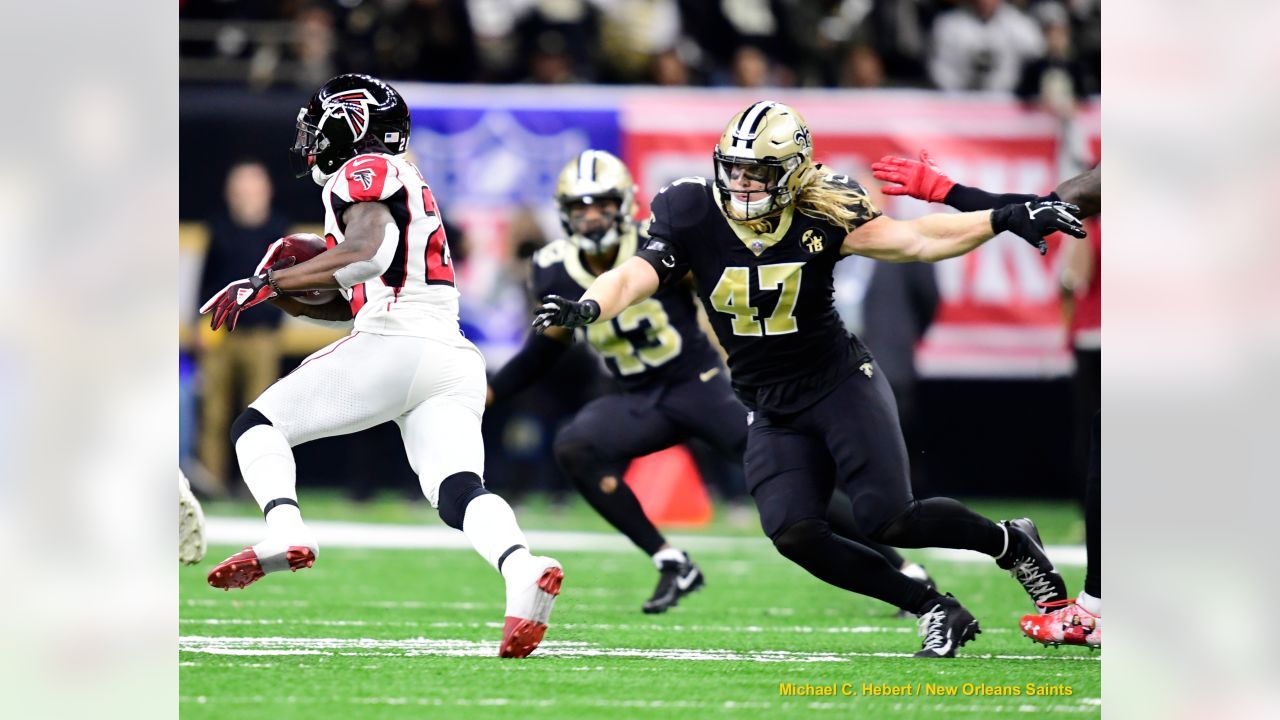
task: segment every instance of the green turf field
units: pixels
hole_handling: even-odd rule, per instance
[[[695,554],[709,584],[666,615],[646,616],[638,611],[657,575],[639,552],[556,552],[567,578],[543,647],[523,662],[495,658],[503,613],[502,581],[474,552],[459,550],[397,550],[324,547],[316,567],[298,573],[274,575],[243,591],[218,592],[204,584],[206,571],[238,546],[212,546],[203,564],[181,570],[180,690],[182,718],[251,718],[570,717],[615,718],[787,717],[808,714],[875,718],[1032,712],[1038,715],[1098,716],[1101,709],[1100,655],[1081,648],[1045,649],[1022,638],[1015,622],[1030,606],[1016,582],[990,564],[922,558],[943,589],[955,593],[979,617],[985,631],[953,660],[917,660],[902,656],[919,649],[914,620],[895,620],[890,607],[825,586],[775,554],[763,539],[726,513],[710,529],[717,535],[742,535],[741,543]],[[439,526],[426,510],[410,508],[408,518],[389,511],[392,501],[353,508],[335,498],[308,501],[308,517],[380,522],[417,520]],[[530,503],[517,509],[527,529],[596,530],[599,522],[577,503],[557,509]],[[1047,544],[1080,542],[1079,513],[1067,506],[1018,504],[1039,522]],[[835,686],[836,696],[782,697],[780,684]],[[909,696],[865,696],[863,684],[913,693]],[[1069,590],[1078,591],[1084,568],[1064,568]],[[1071,695],[1028,696],[1027,685],[1058,689]],[[982,694],[982,687],[1019,687],[1020,696]],[[212,504],[210,512],[243,514],[239,506]],[[1000,517],[1004,507],[987,503],[978,508]],[[955,695],[927,695],[930,686]]]

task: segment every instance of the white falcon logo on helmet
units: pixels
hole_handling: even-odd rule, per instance
[[[321,128],[328,116],[345,119],[351,131],[353,140],[359,140],[363,138],[368,130],[370,115],[369,105],[376,102],[367,89],[361,88],[339,93],[331,96],[324,101],[325,115],[320,122]]]

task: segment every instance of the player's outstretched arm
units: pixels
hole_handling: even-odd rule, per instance
[[[918,160],[886,155],[872,165],[873,174],[877,179],[892,184],[881,187],[886,195],[904,195],[932,202],[941,202],[962,211],[973,211],[999,208],[1007,205],[1048,200],[1066,202],[1079,207],[1078,217],[1082,219],[1098,214],[1101,210],[1100,185],[1100,166],[1062,182],[1049,196],[1042,197],[1029,194],[998,194],[960,184],[951,179],[932,159],[927,151],[922,150]]]
[[[600,275],[577,301],[553,295],[543,297],[543,304],[535,310],[533,326],[539,332],[553,326],[579,327],[601,320],[609,320],[615,317],[627,307],[651,296],[659,288],[659,275],[649,263],[638,257],[632,257],[620,266]]]
[[[936,262],[970,252],[1000,232],[1007,230],[1013,232],[1045,252],[1043,236],[1059,231],[1084,238],[1085,232],[1080,222],[1072,213],[1079,210],[1069,204],[1046,201],[1041,203],[1006,206],[995,210],[954,214],[934,214],[903,222],[884,215],[862,225],[847,235],[841,247],[842,255],[856,254],[892,262]]]

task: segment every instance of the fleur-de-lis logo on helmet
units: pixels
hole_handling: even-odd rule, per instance
[[[811,136],[806,123],[795,109],[775,101],[758,101],[734,116],[725,128],[713,153],[715,165],[715,188],[726,216],[738,221],[747,221],[777,215],[794,202],[803,182],[813,168]],[[747,190],[751,184],[764,186]],[[743,176],[750,182],[742,184]]]

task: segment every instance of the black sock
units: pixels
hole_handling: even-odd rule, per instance
[[[1088,481],[1085,500],[1085,512],[1087,567],[1083,591],[1096,598],[1101,598],[1100,499],[1100,413],[1094,418],[1093,437],[1090,452],[1090,461]]]
[[[935,547],[974,550],[996,557],[1005,549],[1005,530],[994,522],[972,511],[958,501],[943,496],[922,500],[912,500],[908,508],[886,526],[877,539],[894,547],[913,548]]]
[[[665,539],[645,514],[637,498],[622,478],[622,473],[605,475],[591,480],[574,480],[577,487],[589,504],[607,521],[648,555],[652,556],[666,543]]]
[[[807,518],[782,531],[772,540],[780,553],[819,579],[840,588],[879,599],[891,605],[917,612],[931,599],[938,597],[938,593],[924,584],[905,575],[875,551],[854,541],[834,534],[826,521]]]
[[[840,536],[854,541],[871,549],[886,559],[895,568],[900,569],[904,566],[905,559],[893,548],[874,541],[867,536],[857,527],[849,497],[842,491],[838,489],[833,493],[829,504],[826,518],[833,532]]]

